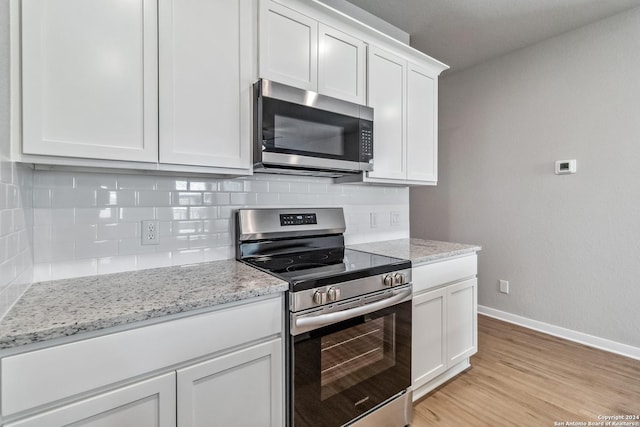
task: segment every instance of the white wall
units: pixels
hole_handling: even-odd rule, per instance
[[[459,73],[443,78],[440,87],[440,179],[438,188],[411,189],[411,233],[416,236],[481,244],[483,248],[479,258],[479,304],[636,347],[640,346],[640,185],[640,8],[595,23]],[[578,174],[558,177],[552,173],[555,159],[578,159]],[[511,294],[498,293],[498,279],[511,281]]]
[[[0,319],[26,289],[31,281],[31,269],[32,259],[30,249],[30,231],[32,222],[31,197],[31,185],[32,175],[31,171],[8,160],[10,151],[9,126],[9,2],[4,1],[0,3]]]

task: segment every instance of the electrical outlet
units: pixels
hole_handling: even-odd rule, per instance
[[[509,294],[509,281],[505,280],[499,280],[499,291],[502,293]]]
[[[156,220],[143,220],[141,228],[142,229],[141,238],[141,245],[159,245],[159,222]]]
[[[371,212],[370,215],[370,228],[377,228],[378,224],[378,214],[374,212]]]
[[[390,220],[391,226],[396,226],[400,224],[400,213],[396,211],[394,211],[390,213]]]

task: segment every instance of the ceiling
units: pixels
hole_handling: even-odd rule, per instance
[[[640,6],[640,0],[404,0],[400,1],[378,0],[348,0],[353,4],[401,29],[410,34],[413,47],[451,66],[450,72],[458,71],[571,30],[606,17]]]

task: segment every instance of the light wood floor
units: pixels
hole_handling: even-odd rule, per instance
[[[414,407],[414,421],[411,427],[434,426],[553,426],[568,422],[598,422],[598,415],[640,415],[640,361],[598,350],[483,316],[479,316],[478,336],[479,352],[472,357],[470,369],[423,398]],[[619,421],[637,422],[640,427],[640,419]]]

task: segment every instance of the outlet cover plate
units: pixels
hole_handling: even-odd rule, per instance
[[[141,227],[141,245],[159,245],[159,221],[155,220],[143,220]]]

